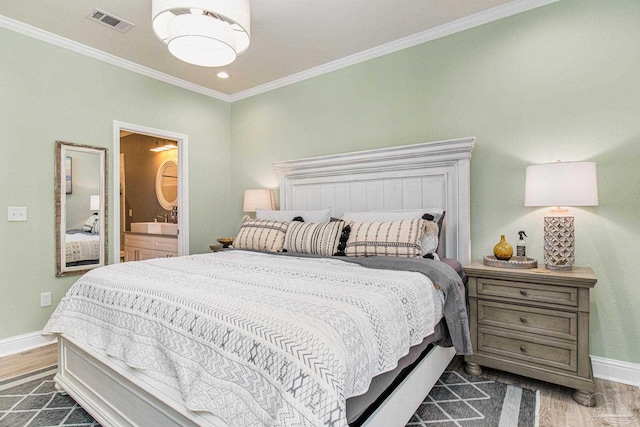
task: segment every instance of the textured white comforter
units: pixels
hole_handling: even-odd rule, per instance
[[[67,233],[65,236],[65,259],[67,263],[74,262],[92,260],[98,260],[100,257],[100,237],[98,234],[80,233],[75,233],[71,234]]]
[[[213,412],[232,426],[346,426],[345,398],[366,392],[372,377],[395,367],[397,360],[433,331],[442,314],[441,302],[431,281],[420,273],[370,269],[334,259],[285,257],[242,251],[209,254],[116,264],[93,270],[78,280],[61,302],[45,328],[47,332],[64,333],[97,347],[160,380],[181,390],[188,408]]]

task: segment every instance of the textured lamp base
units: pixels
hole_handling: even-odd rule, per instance
[[[548,269],[561,270],[571,270],[574,264],[575,259],[574,254],[574,245],[575,241],[574,232],[574,217],[570,215],[563,216],[544,216],[544,261],[545,265]]]

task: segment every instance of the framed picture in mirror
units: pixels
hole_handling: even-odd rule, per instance
[[[66,155],[65,160],[65,194],[72,194],[72,157]]]

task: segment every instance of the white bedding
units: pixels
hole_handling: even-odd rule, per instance
[[[65,259],[66,263],[93,260],[98,260],[100,257],[100,237],[98,234],[88,233],[65,233]]]
[[[285,257],[241,251],[218,253],[116,264],[93,270],[78,280],[63,299],[45,328],[47,332],[64,333],[97,347],[181,391],[188,409],[214,412],[232,426],[345,426],[345,398],[365,393],[373,377],[394,368],[399,358],[433,331],[435,325],[442,317],[442,303],[431,281],[420,273],[371,269],[333,259]]]

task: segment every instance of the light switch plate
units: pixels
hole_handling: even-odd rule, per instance
[[[8,221],[27,221],[27,207],[8,207]]]

